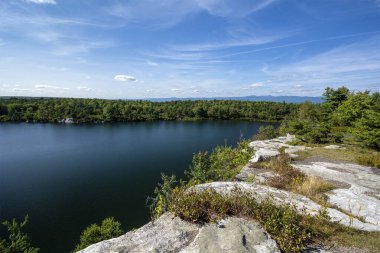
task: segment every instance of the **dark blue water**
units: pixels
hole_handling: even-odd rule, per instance
[[[0,220],[9,219],[14,217],[20,219],[29,213],[30,219],[27,231],[32,237],[34,244],[41,248],[42,253],[58,253],[71,251],[79,239],[80,232],[88,225],[109,216],[113,216],[121,222],[125,230],[139,227],[149,220],[148,210],[145,205],[146,196],[151,195],[156,184],[160,179],[160,172],[171,173],[181,176],[190,164],[193,153],[202,150],[210,150],[217,145],[234,144],[242,137],[251,137],[263,123],[256,123],[244,121],[203,121],[199,122],[149,122],[96,125],[74,125],[7,123],[0,124]]]

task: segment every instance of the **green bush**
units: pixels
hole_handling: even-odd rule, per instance
[[[260,126],[258,133],[251,138],[254,140],[264,140],[271,139],[275,138],[279,136],[279,130],[275,128],[271,125],[267,125],[269,126]]]
[[[39,249],[32,246],[31,241],[28,235],[21,231],[27,225],[28,221],[28,216],[26,216],[23,222],[19,223],[14,219],[11,221],[4,221],[2,224],[7,228],[8,234],[8,238],[4,239],[0,238],[0,252],[3,253],[38,253]]]
[[[164,213],[168,211],[168,208],[173,189],[176,183],[177,183],[175,175],[168,176],[162,173],[161,178],[162,182],[158,183],[154,191],[154,197],[148,197],[147,200],[147,205],[149,206],[151,217],[152,219],[156,219],[158,218]]]
[[[358,137],[366,146],[380,150],[380,112],[377,112],[373,110],[367,110],[364,114],[364,116],[355,123],[353,131],[354,135]]]
[[[212,181],[224,181],[230,179],[232,179],[249,160],[253,154],[253,149],[249,147],[249,141],[242,141],[238,143],[236,149],[231,146],[216,146],[210,154],[207,152],[200,152],[193,155],[192,163],[188,171],[185,173],[188,178],[193,184],[197,184]]]
[[[236,189],[229,196],[224,196],[211,189],[200,191],[190,190],[186,191],[176,187],[171,200],[170,209],[174,214],[187,221],[198,223],[214,222],[229,216],[244,216],[257,220],[264,228],[276,241],[283,252],[299,252],[306,247],[306,243],[311,237],[311,233],[305,224],[307,224],[304,217],[296,212],[294,208],[288,205],[280,207],[276,206],[269,200],[259,203],[249,194]]]
[[[322,125],[320,126],[314,127],[309,131],[302,136],[302,137],[306,142],[311,143],[321,144],[328,143],[341,143],[342,141],[343,135],[339,133],[334,133],[331,131],[331,127],[327,125]]]
[[[79,244],[77,244],[74,252],[78,251],[87,247],[92,244],[105,240],[120,236],[124,233],[121,227],[121,224],[112,217],[103,220],[100,226],[96,224],[93,224],[89,226],[84,230],[80,236],[80,240]]]

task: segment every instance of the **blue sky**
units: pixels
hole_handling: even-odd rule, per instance
[[[354,90],[380,91],[380,0],[171,0],[107,0],[0,0],[0,96],[44,96],[112,98],[187,97],[243,96],[254,95],[283,95],[320,96],[326,86],[335,87],[344,85]]]

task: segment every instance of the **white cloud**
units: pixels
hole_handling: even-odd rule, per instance
[[[84,86],[77,86],[76,88],[79,90],[89,91],[93,91],[94,89]]]
[[[31,91],[34,89],[22,88],[14,88],[10,91],[17,92]]]
[[[155,62],[148,60],[147,59],[146,63],[151,66],[158,66],[159,64]],[[1,44],[1,40],[0,42]]]
[[[254,88],[259,87],[263,87],[266,85],[262,82],[256,82],[258,83],[254,83],[250,84],[250,87]]]
[[[66,90],[70,90],[70,88],[62,87],[47,85],[35,85],[35,88],[38,89],[59,89]]]
[[[302,88],[304,86],[300,84],[296,84],[298,85],[294,85],[294,88]]]
[[[120,75],[116,75],[114,78],[114,80],[125,82],[138,82],[139,80],[132,76],[125,75],[123,74],[118,74]]]
[[[55,5],[56,3],[56,1],[54,0],[26,0],[24,1],[28,3],[41,4],[51,4]]]
[[[169,90],[172,92],[177,93],[178,93],[182,91],[181,89],[177,88],[173,88]]]

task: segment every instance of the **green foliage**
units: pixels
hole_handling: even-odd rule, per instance
[[[328,113],[334,112],[333,111],[340,106],[343,102],[347,100],[350,94],[350,93],[349,89],[343,86],[342,87],[335,89],[328,87],[326,88],[324,94],[323,92],[323,96],[325,101],[323,104],[323,109]]]
[[[162,182],[158,183],[154,191],[154,197],[148,197],[147,202],[148,206],[149,206],[152,219],[156,219],[162,215],[164,213],[168,211],[168,208],[170,200],[174,186],[177,182],[176,177],[175,175],[168,176],[162,173],[161,178]]]
[[[282,123],[280,129],[281,134],[289,132],[297,135],[299,139],[305,142],[318,144],[329,143],[340,143],[347,132],[353,133],[365,146],[376,149],[380,149],[380,93],[371,93],[367,91],[361,92],[351,92],[345,87],[334,89],[328,87],[325,91],[324,96],[325,101],[320,105],[314,105],[310,103],[305,103],[300,106],[297,114],[292,114],[286,117]]]
[[[210,171],[211,165],[210,156],[208,152],[204,152],[200,152],[193,154],[192,162],[189,170],[185,172],[186,176],[194,181],[194,184],[207,182],[212,176],[211,169]]]
[[[23,228],[27,225],[28,221],[28,216],[26,216],[23,222],[19,223],[14,219],[11,221],[4,221],[2,224],[7,228],[8,234],[8,238],[2,239],[0,237],[0,252],[3,253],[38,253],[39,249],[32,246],[31,240],[28,235],[22,232]]]
[[[363,117],[366,110],[370,109],[372,106],[372,100],[370,95],[368,91],[363,92],[351,93],[348,98],[348,99],[341,103],[332,114],[331,119],[335,124],[342,126],[351,126],[358,119]]]
[[[90,122],[120,122],[133,121],[166,120],[201,119],[223,120],[232,119],[244,119],[266,121],[278,121],[283,119],[287,115],[298,108],[298,104],[292,104],[268,102],[255,102],[224,100],[202,101],[181,101],[161,102],[114,100],[88,99],[58,98],[23,99],[14,98],[0,100],[0,121],[25,121],[48,122],[57,122],[65,118],[73,118],[75,122],[79,123]]]
[[[320,144],[327,143],[341,143],[342,141],[343,135],[339,133],[333,133],[331,129],[331,126],[324,124],[314,127],[309,131],[305,133],[304,134],[302,138],[305,141],[309,143],[316,143]]]
[[[76,245],[75,252],[85,248],[92,244],[105,240],[120,236],[124,233],[121,227],[121,224],[112,217],[103,220],[100,226],[96,224],[93,224],[89,226],[84,230],[80,236],[80,240],[79,244]]]
[[[286,205],[279,207],[275,205],[269,200],[263,201],[259,203],[249,194],[235,189],[231,195],[224,196],[210,189],[199,191],[186,191],[176,188],[173,194],[170,207],[170,211],[185,220],[198,223],[214,222],[229,216],[244,216],[258,220],[277,242],[280,248],[284,252],[300,252],[305,246],[308,239],[310,239],[310,232],[305,225],[304,217],[298,214],[293,207]]]
[[[267,166],[275,172],[276,176],[270,178],[267,182],[268,185],[277,188],[282,189],[291,190],[295,181],[302,182],[306,177],[306,175],[297,169],[296,169],[290,165],[290,157],[286,154],[281,154],[275,158],[271,160]]]
[[[258,133],[255,135],[254,135],[252,139],[255,140],[264,140],[271,139],[275,138],[279,136],[279,130],[274,128],[272,125],[267,125],[269,126],[260,126]]]
[[[235,149],[231,146],[218,146],[209,154],[206,152],[200,152],[193,155],[193,159],[190,168],[186,173],[187,176],[191,182],[195,183],[203,183],[211,181],[224,181],[230,179],[232,179],[249,160],[253,153],[253,149],[249,147],[249,141],[241,141]]]
[[[373,167],[375,168],[379,168],[380,170],[380,154],[378,153],[374,153],[370,154],[363,154],[356,157],[356,161],[360,164],[367,166]]]
[[[353,134],[359,138],[366,146],[380,150],[380,112],[372,110],[366,110],[363,115],[363,117],[358,120],[354,123],[355,128],[353,130]]]

